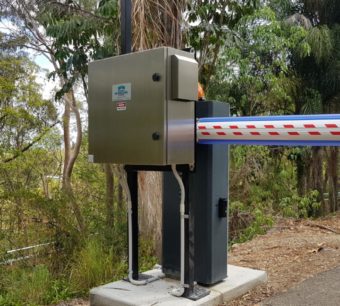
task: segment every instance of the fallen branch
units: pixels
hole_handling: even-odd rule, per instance
[[[306,223],[305,225],[307,226],[320,228],[321,229],[326,230],[332,232],[336,234],[340,234],[340,232],[334,229],[327,226],[321,225],[322,224],[310,223]]]

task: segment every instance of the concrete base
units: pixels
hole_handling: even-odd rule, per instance
[[[197,301],[192,301],[185,298],[172,296],[169,292],[174,288],[179,287],[179,282],[175,280],[164,278],[148,284],[144,286],[135,286],[125,281],[119,281],[111,283],[95,288],[90,291],[90,306],[151,306],[155,305],[160,306],[204,306],[217,305],[231,300],[245,293],[258,285],[267,281],[267,274],[263,271],[228,265],[228,278],[221,282],[213,286],[207,287],[210,291],[209,295]],[[161,275],[161,270],[151,270],[144,273],[151,275]]]

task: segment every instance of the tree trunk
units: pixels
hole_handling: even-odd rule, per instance
[[[119,224],[123,224],[124,220],[125,217],[126,219],[126,212],[125,214],[126,209],[124,207],[123,190],[123,189],[120,183],[118,186],[117,195],[117,215]]]
[[[74,165],[77,158],[79,154],[82,140],[82,128],[80,115],[79,111],[74,94],[73,89],[64,95],[65,107],[63,117],[64,146],[64,164],[63,169],[62,188],[71,206],[77,222],[79,231],[84,234],[85,230],[85,223],[81,211],[79,204],[74,196],[71,182],[71,178]],[[72,145],[71,140],[71,127],[70,125],[71,113],[73,113],[75,117],[76,121],[76,129],[77,133],[76,138],[74,145]]]
[[[296,168],[297,184],[297,188],[298,194],[301,198],[304,194],[305,195],[306,190],[305,189],[305,165],[303,160],[299,157],[296,161]]]
[[[138,179],[139,191],[140,213],[140,226],[141,234],[147,239],[152,240],[156,253],[157,257],[161,260],[162,240],[162,174],[158,172],[140,172]]]
[[[181,0],[162,0],[158,1],[134,1],[133,8],[133,46],[134,50],[141,50],[156,47],[162,45],[171,46],[177,48],[182,48],[183,44],[182,32],[180,27],[185,1]],[[162,174],[155,172],[139,172],[139,193],[140,215],[140,230],[143,236],[153,241],[157,257],[161,260],[162,240]]]
[[[328,161],[328,178],[329,204],[329,208],[330,212],[334,212],[337,211],[337,183],[338,177],[337,177],[338,155],[338,148],[336,147],[330,147],[328,151],[329,151],[329,153],[327,157]]]
[[[308,189],[311,190],[318,190],[319,194],[319,200],[321,203],[322,210],[321,213],[324,214],[326,213],[328,209],[327,209],[323,194],[324,193],[323,186],[323,174],[322,155],[322,151],[321,147],[313,147],[312,149],[312,153],[311,174],[311,180],[310,182],[311,184]]]
[[[48,179],[45,174],[41,174],[42,185],[43,187],[44,195],[46,199],[50,199],[51,197],[49,189],[49,184]]]

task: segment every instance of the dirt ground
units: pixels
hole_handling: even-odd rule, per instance
[[[310,277],[318,273],[340,266],[340,212],[336,215],[316,220],[294,220],[280,219],[276,224],[266,235],[260,236],[246,243],[234,245],[229,254],[229,263],[235,265],[264,270],[268,273],[268,283],[258,287],[232,302],[228,302],[228,306],[253,305],[259,304],[263,300],[278,293],[283,292]]]
[[[241,297],[230,302],[228,302],[228,306],[234,306],[257,305],[263,300],[278,293],[283,292],[306,279],[314,275],[338,266],[340,266],[340,212],[336,215],[316,220],[299,220],[279,219],[271,230],[265,235],[259,236],[248,242],[241,244],[235,244],[229,253],[228,263],[235,265],[257,269],[265,270],[268,274],[268,282],[247,293]],[[58,306],[89,306],[88,301],[77,299],[71,301],[58,304]]]

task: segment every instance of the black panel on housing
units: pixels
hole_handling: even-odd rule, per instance
[[[228,145],[196,145],[195,170],[189,173],[189,190],[188,199],[191,217],[194,224],[194,258],[195,280],[199,283],[207,285],[213,284],[224,279],[227,275],[227,215],[223,212],[227,209],[228,189]],[[180,236],[179,203],[180,199],[179,188],[172,173],[164,173],[163,186],[163,272],[170,277],[178,278],[180,270]],[[196,102],[196,118],[224,116],[229,116],[229,104],[212,101]]]

